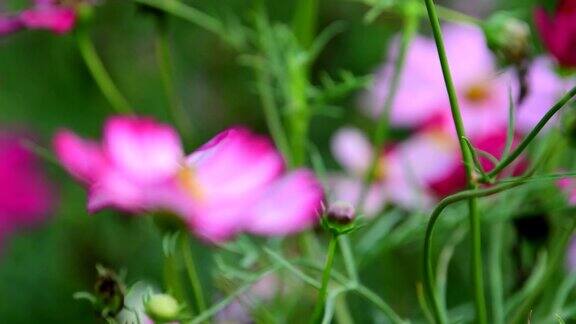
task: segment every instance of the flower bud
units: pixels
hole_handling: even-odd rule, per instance
[[[176,320],[180,312],[180,306],[177,300],[170,295],[166,294],[157,294],[150,297],[150,299],[146,302],[145,306],[145,310],[147,315],[154,320],[158,322],[167,322]]]
[[[327,216],[330,220],[339,224],[350,224],[354,220],[355,216],[355,210],[354,206],[350,203],[346,201],[337,201],[330,205],[327,211]]]
[[[488,47],[502,60],[504,64],[520,64],[528,57],[530,40],[530,29],[527,23],[505,12],[498,12],[488,18],[483,27]]]

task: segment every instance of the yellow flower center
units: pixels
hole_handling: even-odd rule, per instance
[[[467,88],[465,92],[465,96],[468,101],[475,103],[479,103],[489,98],[489,87],[484,83],[475,83]]]
[[[187,193],[191,195],[194,199],[203,200],[204,194],[196,176],[195,172],[192,168],[188,167],[182,167],[178,174],[178,180]]]

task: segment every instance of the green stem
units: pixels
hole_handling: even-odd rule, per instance
[[[552,106],[540,120],[537,124],[530,132],[514,150],[488,173],[488,177],[494,177],[500,173],[504,169],[518,158],[527,147],[536,137],[545,126],[551,118],[573,98],[576,94],[576,87],[571,88],[565,95]]]
[[[282,122],[273,94],[273,90],[271,86],[271,82],[269,73],[265,71],[263,67],[256,67],[255,69],[258,91],[260,95],[262,105],[268,128],[276,145],[282,153],[286,162],[289,167],[293,166],[291,150]]]
[[[391,307],[386,303],[377,295],[373,292],[360,284],[355,291],[362,296],[379,308],[384,314],[388,316],[392,323],[398,324],[407,323],[399,315],[395,313]]]
[[[169,255],[165,257],[164,264],[164,269],[163,274],[167,292],[176,298],[180,303],[186,303],[185,293],[182,285],[182,281],[178,269],[178,263],[176,257],[173,255]]]
[[[172,57],[170,49],[168,33],[167,17],[162,13],[158,13],[156,17],[156,28],[157,30],[155,42],[155,47],[156,57],[160,72],[161,78],[166,96],[168,110],[171,117],[176,126],[181,133],[190,137],[191,129],[190,121],[177,97],[174,85],[174,77],[172,61]]]
[[[453,22],[470,24],[475,25],[481,26],[483,24],[482,20],[472,16],[463,13],[443,6],[437,5],[437,10],[439,17],[444,20]]]
[[[292,154],[294,165],[298,167],[304,165],[306,162],[308,139],[308,131],[310,120],[310,107],[308,101],[306,90],[309,86],[308,73],[308,64],[302,62],[291,56],[287,62],[288,66],[289,79],[290,81],[288,86],[289,90],[288,120],[292,145]]]
[[[366,174],[365,185],[358,201],[357,206],[363,206],[368,194],[370,184],[375,180],[380,153],[383,147],[389,131],[390,117],[390,113],[401,81],[402,73],[404,68],[409,47],[412,39],[418,29],[418,16],[411,5],[413,2],[408,2],[403,8],[404,26],[402,30],[398,52],[394,65],[394,69],[388,92],[383,107],[383,109],[377,124],[373,139],[374,153],[367,173]]]
[[[552,248],[546,270],[544,274],[536,286],[524,300],[512,317],[509,323],[516,324],[525,323],[529,316],[530,311],[533,309],[535,300],[537,299],[544,290],[549,282],[556,272],[562,261],[565,254],[566,248],[576,227],[576,221],[570,219],[571,223],[568,227],[562,228],[557,242]]]
[[[502,269],[502,251],[503,229],[503,223],[498,222],[492,226],[491,233],[491,237],[489,247],[489,278],[493,317],[492,319],[494,324],[504,324],[504,311]]]
[[[192,253],[189,239],[187,234],[183,233],[181,243],[181,251],[184,261],[189,280],[192,287],[194,297],[196,304],[196,308],[199,314],[206,310],[206,306],[203,294],[203,290],[196,269]]]
[[[164,11],[174,16],[181,18],[199,26],[204,29],[214,33],[220,36],[223,36],[224,30],[223,26],[220,21],[200,11],[177,0],[132,0],[136,3],[146,5],[156,9]]]
[[[472,189],[460,192],[442,199],[435,208],[431,215],[426,229],[423,258],[424,267],[423,271],[424,275],[424,282],[426,295],[431,307],[434,318],[437,323],[447,323],[445,311],[441,306],[435,283],[432,259],[432,239],[435,226],[443,210],[450,205],[460,201],[492,195],[518,186],[526,182],[527,179],[522,178],[514,182],[505,183],[486,189]]]
[[[338,235],[333,235],[330,240],[328,247],[326,262],[324,268],[322,275],[322,280],[320,289],[318,295],[318,299],[312,315],[312,323],[319,323],[323,316],[327,295],[328,285],[330,281],[331,273],[332,269],[337,248],[338,240]]]
[[[466,172],[468,189],[474,190],[478,187],[473,178],[473,159],[463,140],[466,136],[457,96],[451,74],[440,25],[433,0],[425,0],[427,10],[434,36],[444,79],[448,95],[454,124],[458,138]],[[481,221],[476,198],[472,197],[468,200],[469,219],[472,243],[471,245],[472,265],[472,271],[474,291],[474,298],[477,324],[487,324],[486,303],[484,289],[482,267],[483,269],[481,234]],[[433,308],[437,321],[441,323],[446,323],[446,318],[435,305]],[[434,295],[431,291],[430,294]]]
[[[295,8],[293,20],[293,31],[300,44],[304,49],[308,49],[313,43],[317,22],[317,14],[319,6],[319,0],[298,0]]]
[[[93,43],[91,40],[85,27],[79,27],[76,32],[76,39],[79,50],[84,61],[89,71],[92,75],[96,83],[105,97],[116,111],[121,114],[132,114],[133,112],[129,103],[128,102],[118,89],[110,77],[97,53]]]

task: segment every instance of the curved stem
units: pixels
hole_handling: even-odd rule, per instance
[[[440,25],[433,0],[425,0],[427,10],[434,36],[444,79],[448,95],[454,124],[458,138],[466,172],[467,182],[467,188],[473,190],[478,187],[473,178],[473,159],[471,153],[467,148],[463,140],[466,136],[463,122],[456,93],[449,66]],[[484,294],[483,274],[482,270],[483,266],[482,256],[481,227],[480,216],[477,202],[475,197],[469,197],[468,202],[469,217],[472,242],[471,246],[472,264],[472,270],[476,316],[476,322],[483,324],[487,322],[485,293]],[[440,323],[446,323],[445,313],[440,308],[435,296],[436,301],[432,308],[434,312],[436,321]],[[428,281],[426,286],[434,288]],[[436,295],[431,290],[428,295]]]
[[[505,183],[486,189],[475,189],[463,191],[447,197],[440,201],[431,214],[426,230],[424,248],[424,270],[424,281],[427,298],[431,303],[431,308],[436,322],[442,323],[446,322],[444,310],[442,310],[438,295],[436,291],[436,286],[433,271],[433,266],[431,258],[432,252],[432,239],[435,226],[443,210],[450,205],[457,202],[470,199],[492,195],[518,186],[526,182],[527,178],[521,178],[515,182]]]
[[[497,175],[504,169],[516,160],[520,155],[535,138],[553,116],[571,100],[576,94],[576,87],[574,87],[570,90],[559,100],[550,108],[537,124],[531,131],[513,151],[497,165],[486,175],[489,177],[493,177]]]
[[[79,50],[84,61],[89,71],[93,77],[101,91],[114,109],[121,114],[129,114],[133,113],[131,106],[115,85],[105,68],[100,58],[97,53],[93,43],[90,38],[87,31],[84,27],[79,27],[76,32],[76,39]]]
[[[204,298],[203,293],[202,287],[197,273],[192,253],[189,239],[187,234],[183,233],[182,236],[181,246],[181,250],[189,280],[192,288],[197,309],[199,314],[206,310],[206,306]]]
[[[174,86],[174,77],[171,52],[169,43],[168,34],[167,18],[162,12],[156,15],[156,27],[155,52],[167,101],[167,107],[173,121],[180,132],[186,136],[190,136],[191,130],[190,121],[177,97],[177,96]]]
[[[322,280],[320,289],[318,295],[318,299],[312,315],[312,323],[318,323],[322,319],[324,311],[327,295],[328,286],[330,279],[335,256],[337,248],[338,239],[338,235],[333,235],[330,240],[328,247],[326,262],[324,268],[322,275]]]

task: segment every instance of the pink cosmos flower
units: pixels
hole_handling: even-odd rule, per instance
[[[51,211],[55,201],[55,195],[40,167],[39,162],[33,154],[23,146],[22,141],[26,138],[15,133],[0,132],[0,239],[9,233],[19,228],[32,226],[44,220]]]
[[[513,92],[517,92],[511,73],[498,71],[494,57],[486,45],[483,33],[480,28],[470,26],[452,25],[444,25],[444,30],[446,49],[467,134],[471,137],[486,136],[507,126],[509,100],[508,90],[511,85]],[[449,103],[435,45],[433,39],[419,36],[415,38],[409,49],[401,82],[391,113],[392,124],[397,127],[420,128],[431,122],[435,123],[442,122],[447,130],[453,132],[452,120]],[[552,71],[550,63],[543,59],[537,59],[529,72],[530,91],[524,103],[517,107],[518,130],[525,131],[532,128],[539,119],[561,94],[565,87]],[[386,64],[378,74],[374,86],[364,98],[363,109],[371,116],[376,117],[381,113],[389,87],[392,64]]]
[[[545,45],[549,51],[556,59],[561,66],[568,67],[576,67],[576,1],[572,0],[560,0],[555,12],[552,17],[546,12],[544,8],[537,8],[534,12],[534,17],[535,23]]]
[[[364,204],[361,209],[366,216],[374,216],[389,202],[410,210],[429,207],[436,200],[465,188],[466,177],[458,142],[451,132],[446,132],[443,128],[430,126],[414,134],[409,138],[390,147],[379,159],[377,169],[377,179],[368,189]],[[332,142],[333,155],[345,170],[344,174],[335,174],[330,177],[332,200],[344,200],[356,203],[360,202],[360,196],[364,189],[364,176],[368,169],[373,153],[370,143],[358,129],[344,128],[336,133]],[[499,158],[502,154],[506,143],[506,128],[489,134],[473,138],[472,142],[475,147]],[[480,157],[480,162],[487,172],[494,166],[488,159]],[[516,175],[524,170],[526,162],[520,162],[513,170]]]
[[[72,30],[75,24],[76,18],[76,13],[73,8],[59,4],[57,0],[36,0],[34,6],[16,15],[10,16],[0,16],[0,36],[10,34],[25,28],[30,29],[37,29],[48,30],[58,34],[65,34]]]
[[[68,131],[61,131],[55,136],[54,144],[59,159],[69,172],[89,188],[88,209],[93,212],[105,207],[112,207],[136,213],[146,211],[169,210],[180,216],[200,236],[211,241],[223,241],[242,231],[264,235],[285,235],[305,229],[316,222],[323,194],[319,183],[310,171],[302,169],[285,173],[283,160],[268,138],[256,135],[243,128],[232,128],[219,134],[185,158],[177,133],[169,126],[160,124],[149,118],[129,117],[112,117],[105,124],[102,144],[82,139]]]
[[[436,146],[430,146],[428,141],[424,141],[411,146],[406,146],[398,144],[380,154],[377,164],[375,181],[367,190],[364,204],[359,208],[365,216],[372,217],[382,210],[386,203],[394,203],[409,209],[416,209],[429,206],[432,199],[424,184],[436,171],[427,167],[423,168],[419,166],[409,164],[421,150],[433,151]],[[332,140],[332,151],[335,158],[345,170],[344,174],[336,173],[330,176],[331,201],[345,200],[356,204],[360,203],[361,195],[364,190],[364,178],[375,153],[370,142],[361,131],[348,127],[337,131]],[[430,166],[442,166],[442,163],[428,164]]]

